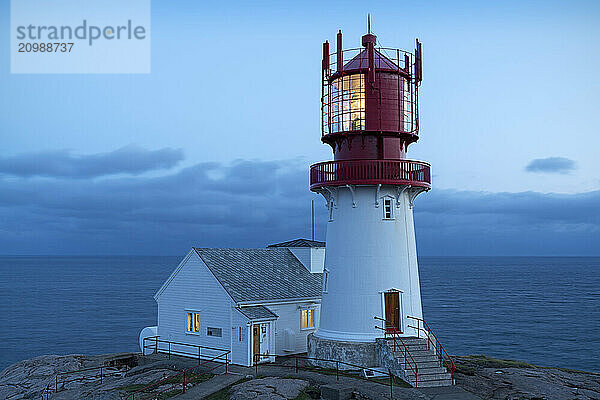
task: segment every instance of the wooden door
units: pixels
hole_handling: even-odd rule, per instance
[[[258,356],[260,353],[260,325],[253,325],[253,362],[255,363],[259,361],[260,357]]]
[[[385,311],[386,327],[386,331],[392,333],[401,333],[400,324],[400,306],[399,291],[394,291],[390,292],[384,292]]]

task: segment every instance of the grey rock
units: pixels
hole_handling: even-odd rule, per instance
[[[295,399],[309,384],[305,380],[295,379],[268,377],[267,378],[255,379],[236,385],[232,388],[231,400],[276,400]]]
[[[342,384],[332,384],[328,385],[321,386],[321,393],[322,399],[327,400],[348,400],[352,398],[354,393],[353,388],[347,386]]]
[[[600,399],[600,374],[563,369],[542,367],[509,360],[499,360],[483,356],[468,356],[466,357],[456,357],[457,372],[456,377],[457,384],[467,390],[486,399],[499,399],[514,400],[518,399],[571,400],[579,400]]]

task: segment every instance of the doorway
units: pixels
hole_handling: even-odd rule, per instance
[[[269,333],[270,323],[259,323],[257,324],[253,324],[252,328],[253,336],[252,334],[253,348],[253,362],[258,362],[265,361],[269,360]]]
[[[385,325],[386,333],[402,333],[400,322],[400,303],[400,292],[396,290],[384,292],[385,316],[386,321]]]

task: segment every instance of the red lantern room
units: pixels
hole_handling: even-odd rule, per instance
[[[406,160],[406,153],[409,145],[418,140],[419,121],[418,104],[418,88],[422,79],[421,44],[417,39],[414,53],[397,49],[377,47],[377,37],[369,32],[362,37],[362,48],[343,49],[341,30],[337,35],[337,47],[335,53],[330,53],[328,41],[323,44],[322,76],[322,141],[332,147],[335,161],[316,164],[311,167],[311,186],[313,190],[326,186],[345,184],[402,184],[430,188],[430,168],[428,163]]]

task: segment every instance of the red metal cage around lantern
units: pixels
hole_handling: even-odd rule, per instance
[[[355,133],[376,132],[414,136],[411,141],[416,141],[419,127],[418,102],[418,87],[421,80],[421,65],[420,44],[417,40],[417,47],[414,54],[403,50],[374,46],[375,39],[374,35],[364,35],[363,40],[364,48],[341,49],[341,34],[338,34],[338,50],[334,53],[329,53],[329,42],[324,43],[323,50],[322,81],[322,137]]]

